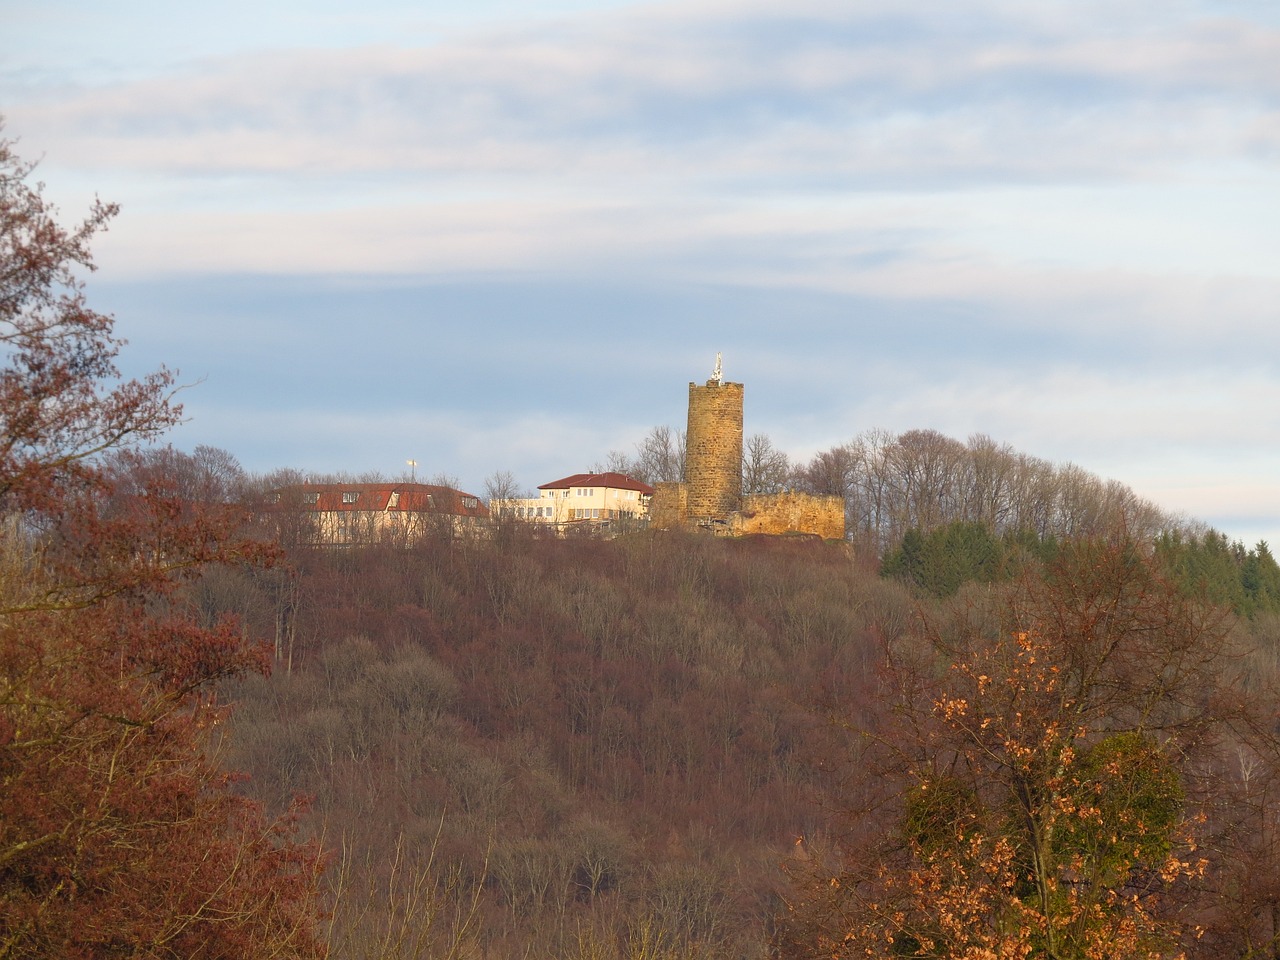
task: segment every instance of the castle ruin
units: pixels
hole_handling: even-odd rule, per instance
[[[771,494],[742,495],[744,386],[723,381],[720,354],[713,374],[705,384],[690,383],[686,437],[685,482],[657,483],[650,509],[651,524],[658,529],[703,529],[722,536],[799,533],[813,534],[826,539],[844,539],[845,533],[844,499],[834,496],[817,496],[794,491]]]

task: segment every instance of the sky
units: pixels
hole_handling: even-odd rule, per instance
[[[474,493],[498,470],[528,488],[605,463],[610,451],[632,452],[653,425],[683,427],[688,383],[708,379],[721,352],[725,379],[745,383],[746,433],[762,433],[798,461],[870,430],[934,429],[960,440],[983,433],[1024,453],[1121,481],[1168,511],[1201,520],[1248,544],[1280,541],[1280,7],[1271,0],[842,0],[633,2],[629,0],[400,0],[188,3],[184,0],[0,0],[0,117],[68,222],[85,213],[95,194],[122,207],[97,244],[88,297],[129,341],[120,366],[134,376],[164,365],[178,372],[187,420],[169,436],[175,447],[221,446],[256,473],[283,467],[322,472],[445,475]]]

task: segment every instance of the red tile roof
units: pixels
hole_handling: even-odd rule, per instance
[[[555,489],[565,489],[573,487],[597,487],[637,491],[648,496],[653,496],[654,488],[643,482],[621,473],[612,472],[602,473],[581,473],[538,486],[538,490]]]
[[[473,517],[487,517],[489,512],[480,498],[468,493],[439,485],[410,483],[347,483],[313,484],[308,483],[281,488],[272,492],[277,497],[274,501],[278,506],[304,509],[320,512],[411,512],[448,514]],[[356,496],[351,502],[344,502],[344,494]]]

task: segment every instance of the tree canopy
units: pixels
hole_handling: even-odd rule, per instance
[[[89,243],[117,212],[113,205],[97,203],[81,225],[64,229],[11,143],[0,140],[0,857],[0,958],[78,956],[202,957],[318,956],[313,895],[320,863],[316,848],[295,841],[292,817],[274,821],[233,789],[234,778],[220,769],[208,736],[226,717],[218,698],[218,682],[266,667],[262,653],[228,619],[201,626],[177,589],[210,565],[263,561],[264,549],[236,534],[244,518],[228,504],[185,495],[174,472],[150,467],[136,446],[159,436],[180,418],[169,370],[126,381],[114,362],[122,345],[111,317],[89,308],[82,283],[93,266]]]
[[[868,779],[844,805],[845,838],[836,853],[804,876],[788,930],[791,955],[845,957],[1024,957],[1047,958],[1218,956],[1232,936],[1268,936],[1224,904],[1239,900],[1245,859],[1241,824],[1261,808],[1243,798],[1240,757],[1262,758],[1275,771],[1275,746],[1265,706],[1242,695],[1232,615],[1186,592],[1142,544],[1118,537],[1068,542],[1044,566],[1026,570],[1009,588],[988,590],[944,615],[922,617],[917,629],[886,648],[884,683],[889,710],[872,723],[849,724],[855,768]]]

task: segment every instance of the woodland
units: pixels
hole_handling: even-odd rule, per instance
[[[162,446],[179,413],[169,372],[122,382],[111,321],[84,301],[90,239],[116,212],[102,204],[78,227],[59,227],[25,164],[0,142],[0,500],[0,959],[41,957],[672,960],[711,958],[1276,958],[1280,952],[1276,683],[1280,678],[1280,569],[1265,543],[1247,548],[1072,466],[1053,465],[978,436],[961,442],[930,431],[864,434],[798,465],[752,437],[743,464],[747,490],[778,484],[845,497],[850,537],[837,543],[804,536],[725,539],[639,529],[616,537],[556,537],[509,516],[466,534],[446,524],[413,541],[314,547],[305,516],[261,509],[268,491],[294,475],[248,476],[227,451]],[[658,428],[635,452],[634,473],[679,472],[678,435]]]

